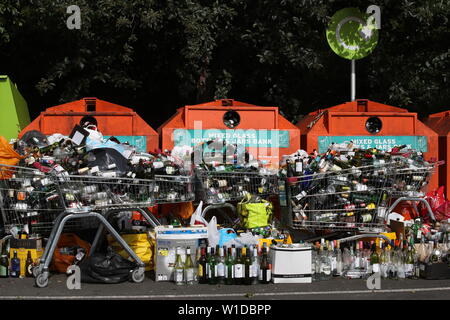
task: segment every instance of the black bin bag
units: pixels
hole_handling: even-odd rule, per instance
[[[129,281],[131,278],[132,271],[138,267],[136,263],[126,259],[109,249],[107,253],[95,253],[83,259],[79,265],[81,272],[81,283],[97,283],[114,284]]]
[[[114,149],[110,148],[99,148],[88,151],[88,166],[93,167],[98,166],[101,171],[108,171],[108,166],[114,164],[115,168],[112,170],[122,173],[127,173],[130,169],[127,160],[121,153]]]

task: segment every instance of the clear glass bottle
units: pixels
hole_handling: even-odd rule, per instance
[[[388,273],[389,259],[387,251],[387,244],[383,242],[380,246],[381,246],[380,259],[379,264],[380,262],[380,269],[381,277],[384,279],[388,278]]]
[[[323,242],[322,243],[320,249],[320,279],[323,280],[329,280],[331,277],[331,263],[327,249]]]
[[[334,249],[334,241],[330,241],[329,243],[328,241],[328,252],[330,261],[331,269],[331,275],[334,276],[337,274],[337,260],[336,253]]]
[[[342,253],[340,247],[340,242],[338,239],[336,242],[335,252],[336,260],[336,271],[334,275],[337,276],[342,276],[343,274],[343,269],[344,266]]]
[[[251,268],[250,276],[251,278],[251,284],[257,284],[258,282],[259,263],[258,248],[257,246],[256,246],[252,248],[253,253],[251,257],[251,263],[252,261]]]
[[[244,261],[241,254],[242,252],[241,248],[237,248],[237,253],[234,266],[234,274],[235,278],[234,280],[234,284],[239,285],[243,284],[243,283],[245,276],[245,270]]]
[[[174,270],[174,281],[176,284],[177,285],[183,285],[185,284],[184,279],[184,264],[181,257],[181,249],[182,248],[178,247],[176,249],[176,254]]]
[[[219,247],[218,245],[218,252],[216,257],[217,265],[217,283],[220,284],[224,284],[225,282],[225,258],[224,254],[225,250],[225,247]]]
[[[186,247],[186,258],[184,266],[184,280],[186,284],[191,285],[195,283],[196,282],[195,275],[195,268],[192,260],[191,251],[190,247]]]

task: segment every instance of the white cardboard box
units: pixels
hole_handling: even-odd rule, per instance
[[[272,246],[270,247],[270,251],[272,259],[272,278],[274,283],[312,283],[312,269],[311,265],[312,261],[312,247],[299,244],[293,244],[288,247]]]
[[[181,246],[181,257],[184,263],[186,256],[185,248],[189,246],[191,250],[191,256],[193,261],[195,261],[196,250],[199,246],[201,241],[206,241],[208,237],[207,227],[189,227],[175,228],[171,226],[155,226],[156,246],[156,251],[155,256],[156,260],[155,273],[155,277],[156,281],[173,281],[173,269],[175,262],[176,252],[176,248]]]

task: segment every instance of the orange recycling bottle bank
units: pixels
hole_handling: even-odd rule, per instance
[[[356,148],[375,148],[388,151],[395,146],[406,145],[410,148],[423,152],[426,160],[438,160],[438,134],[419,120],[417,114],[404,109],[387,105],[364,99],[357,100],[312,112],[300,119],[297,125],[301,132],[301,147],[310,153],[315,149],[319,152],[326,152],[330,143],[349,143],[351,140]],[[437,173],[430,180],[429,190],[434,190],[438,185]]]
[[[188,146],[193,147],[199,144],[216,139],[238,147],[243,147],[258,160],[264,160],[270,165],[277,166],[282,155],[293,153],[298,150],[300,143],[300,130],[279,114],[278,107],[259,106],[228,99],[223,99],[196,105],[187,105],[178,109],[176,113],[162,125],[158,128],[162,149],[171,149],[175,146]]]
[[[131,109],[119,105],[95,98],[84,98],[79,100],[48,108],[19,133],[19,138],[26,132],[32,130],[37,130],[46,135],[51,135],[57,133],[65,135],[70,135],[75,125],[79,124],[83,118],[92,117],[97,121],[97,129],[107,138],[114,135],[121,142],[128,142],[132,145],[136,146],[140,152],[153,151],[158,148],[158,133],[152,128],[135,112]]]
[[[434,130],[439,136],[439,140],[438,144],[439,150],[439,160],[443,160],[445,163],[439,167],[438,172],[439,182],[439,186],[445,186],[446,198],[450,200],[450,167],[449,163],[450,159],[450,110],[438,113],[429,116],[424,122],[428,126]]]

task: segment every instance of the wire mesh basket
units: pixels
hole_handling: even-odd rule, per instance
[[[194,180],[192,176],[178,176],[156,175],[153,184],[153,189],[154,203],[159,204],[169,203],[188,202],[195,200],[194,184]]]
[[[287,186],[289,194],[293,228],[304,229],[353,230],[366,231],[371,232],[385,228],[384,221],[389,193],[393,187],[391,168],[387,165],[373,165],[336,171],[331,171],[309,175],[304,175],[299,177],[287,178]]]
[[[240,201],[248,194],[264,197],[273,196],[278,196],[278,179],[277,175],[268,175],[255,172],[233,172],[213,171],[197,170],[196,174],[197,180],[196,188],[197,198],[207,204],[215,204],[224,203],[230,201]]]
[[[412,165],[402,165],[398,164],[394,169],[390,170],[389,174],[392,182],[392,187],[390,195],[391,198],[398,197],[420,197],[424,196],[427,189],[429,185],[429,182],[436,169],[437,164],[431,164],[426,166],[416,167]]]
[[[59,214],[67,210],[69,204],[72,199],[69,193],[65,193],[63,188],[61,188],[61,183],[67,179],[56,172],[49,174],[45,174],[36,169],[21,167],[8,166],[0,164],[0,209],[5,230],[8,234],[14,227],[24,228],[27,224],[30,232],[42,234],[44,235],[50,233],[54,221]],[[90,228],[95,228],[97,225],[96,221],[91,220],[77,221],[72,221],[65,226],[65,231],[73,231]]]

